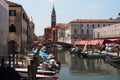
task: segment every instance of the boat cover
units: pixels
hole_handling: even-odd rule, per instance
[[[40,50],[39,53],[41,56],[48,57],[48,53],[44,52]]]

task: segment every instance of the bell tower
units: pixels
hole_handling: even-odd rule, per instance
[[[56,14],[55,9],[53,4],[53,8],[51,16],[51,27],[54,28],[56,27]]]
[[[51,16],[51,22],[52,34],[52,41],[55,42],[57,41],[57,33],[56,20],[56,14],[55,9],[53,4],[53,8]]]

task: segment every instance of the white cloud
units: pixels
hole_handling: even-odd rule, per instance
[[[55,2],[55,0],[49,0],[50,3],[54,4]]]

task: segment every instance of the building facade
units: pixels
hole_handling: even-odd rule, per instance
[[[100,28],[93,29],[93,38],[101,38],[105,39],[114,38],[120,38],[120,22],[119,24],[115,24],[113,25]]]
[[[111,19],[77,19],[70,22],[69,24],[70,34],[69,32],[70,37],[70,41],[71,39],[70,43],[74,43],[72,42],[76,39],[89,39],[93,38],[93,29],[103,27],[112,25],[117,23],[117,20],[115,19],[109,18]]]
[[[69,28],[68,30],[69,26],[67,23],[60,23],[56,25],[57,29],[58,33],[57,31],[58,38],[58,42],[60,42],[69,43],[66,41],[70,40],[69,37],[68,33],[70,32],[68,32]]]
[[[106,39],[113,38],[120,38],[120,13],[119,13],[117,18],[116,19],[117,23],[109,26],[99,28],[93,29],[93,38],[102,38]]]
[[[7,48],[7,44],[8,30],[8,21],[9,15],[8,17],[9,12],[8,5],[4,0],[0,0],[0,37],[1,35],[0,40],[0,56],[7,56],[7,52],[8,52]]]
[[[33,48],[34,44],[35,36],[34,31],[35,33],[34,29],[35,25],[31,17],[28,24],[28,25],[27,29],[28,27],[27,32],[27,36],[28,34],[27,38],[27,42],[28,46],[27,49],[31,50]]]
[[[21,5],[13,2],[7,1],[6,1],[9,6],[9,28],[8,43],[8,51],[9,49],[8,53],[14,53],[15,49],[16,50],[21,53],[23,54],[23,52],[24,54],[27,48],[27,31],[29,20],[29,18],[25,11]]]

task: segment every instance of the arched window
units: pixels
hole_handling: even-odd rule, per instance
[[[87,24],[87,27],[89,27],[89,24]]]
[[[84,32],[82,28],[81,30],[81,34],[84,34]]]
[[[76,35],[77,34],[77,30],[75,29],[74,31],[74,35]]]
[[[105,24],[102,25],[105,26]]]
[[[16,26],[15,28],[14,24],[11,24],[9,27],[9,32],[16,32]]]
[[[89,30],[87,30],[87,34],[89,35]]]
[[[93,30],[95,27],[95,25],[93,23],[92,26]]]
[[[100,27],[100,24],[98,24],[98,27]]]

